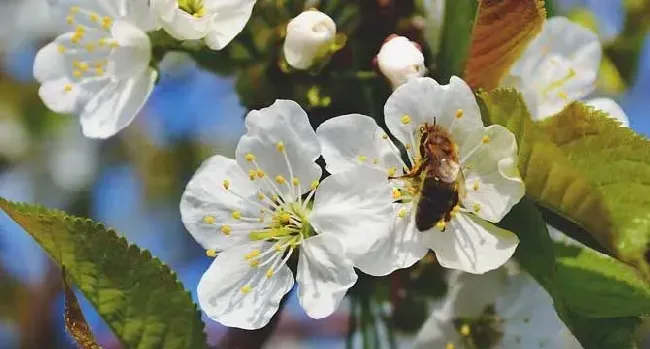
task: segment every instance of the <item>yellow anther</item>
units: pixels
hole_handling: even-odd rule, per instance
[[[412,148],[412,145],[410,144],[406,144],[405,147],[408,151],[409,150]]]
[[[472,187],[473,191],[478,191],[479,189],[479,182],[478,180],[474,182]]]
[[[75,14],[79,12],[80,10],[79,6],[74,6],[70,7],[70,12],[71,14]]]
[[[457,205],[453,207],[452,212],[453,213],[457,213],[461,211],[461,207],[458,205]]]
[[[483,135],[482,142],[483,143],[485,144],[490,142],[490,137],[486,135],[484,137]]]
[[[299,178],[295,177],[293,178],[292,179],[292,183],[295,187],[296,186],[300,184],[300,182]]]
[[[274,194],[271,198],[273,202],[279,202],[279,199],[278,195]]]
[[[368,158],[364,155],[359,155],[358,157],[358,161],[361,162],[361,163],[366,161],[367,159]]]
[[[262,178],[265,177],[265,172],[263,170],[259,169],[256,170],[256,171],[258,178]]]
[[[77,33],[73,34],[70,40],[71,40],[71,42],[76,44],[80,42],[83,38],[83,34],[81,33]]]
[[[407,209],[403,208],[401,208],[398,212],[398,217],[401,218],[405,218],[408,213]]]
[[[446,225],[446,222],[443,220],[441,220],[437,222],[435,226],[440,230],[441,230],[445,229]]]
[[[402,195],[400,190],[396,188],[395,187],[392,191],[392,195],[393,199],[397,200],[401,198]]]
[[[260,261],[257,259],[253,259],[249,261],[249,265],[251,268],[255,268],[259,266],[260,265]]]
[[[105,38],[100,38],[97,43],[99,47],[102,47],[106,46],[107,42]]]
[[[262,252],[258,249],[255,249],[250,252],[244,255],[246,260],[250,260],[260,255],[261,253]]]
[[[81,34],[85,33],[85,27],[81,25],[77,25],[75,28],[75,34]]]
[[[276,143],[276,150],[279,152],[283,152],[285,150],[285,146],[283,142],[281,141],[280,141]]]
[[[254,154],[250,153],[247,153],[245,156],[245,160],[249,162],[251,162],[255,161],[256,158]]]
[[[319,181],[316,180],[311,183],[310,188],[311,190],[315,190],[318,186],[319,185]]]
[[[266,272],[266,274],[265,274],[267,278],[271,278],[274,274],[274,272],[272,268],[269,268]]]
[[[249,179],[252,181],[256,179],[256,176],[257,174],[255,170],[250,170],[248,174],[249,175]]]
[[[206,249],[206,254],[208,257],[212,257],[213,258],[217,256],[217,252],[216,251],[212,249],[208,249],[207,251]]]
[[[223,234],[227,236],[231,234],[232,230],[232,228],[228,225],[222,225],[220,229],[220,230]]]
[[[275,178],[275,182],[281,185],[286,183],[286,179],[281,175],[277,175]]]
[[[290,214],[285,212],[278,215],[278,218],[280,222],[284,224],[288,224],[291,220],[291,216]]]
[[[265,199],[265,195],[261,192],[258,192],[257,196],[260,201],[264,200]]]
[[[104,71],[103,67],[98,66],[98,67],[95,68],[95,72],[97,76],[101,76],[104,75]]]
[[[463,324],[460,329],[460,334],[465,337],[469,336],[471,334],[471,330],[469,325],[465,324]]]
[[[70,25],[74,24],[74,17],[72,16],[67,16],[65,19],[68,24]]]
[[[236,220],[240,220],[242,216],[240,211],[237,210],[232,212],[232,218]]]
[[[65,84],[64,87],[64,92],[66,92],[67,93],[72,91],[73,87],[71,84]]]
[[[88,52],[93,52],[96,48],[96,44],[92,43],[87,43],[85,47]]]
[[[201,18],[205,16],[206,12],[205,8],[203,7],[202,7],[196,11],[193,15],[193,17],[197,18]]]
[[[79,69],[84,72],[85,72],[89,69],[89,65],[87,63],[83,62],[81,63],[79,63],[78,68]]]
[[[282,252],[284,250],[281,244],[280,243],[276,243],[273,248],[277,252]]]
[[[97,13],[91,12],[89,15],[90,20],[94,22],[100,21],[99,20],[99,15]]]
[[[62,45],[58,45],[57,47],[57,51],[62,54],[66,52],[66,47]]]
[[[411,123],[412,119],[410,115],[406,114],[404,114],[401,118],[401,123],[405,125],[407,125]]]
[[[462,118],[462,117],[464,113],[463,109],[457,109],[457,111],[455,113],[455,117],[458,119]]]
[[[445,349],[456,349],[456,346],[452,343],[450,342],[446,344]]]
[[[381,135],[382,139],[386,140],[390,137],[385,133]]]
[[[477,213],[481,210],[481,205],[479,203],[475,203],[474,205],[473,203],[473,210],[476,214]]]
[[[247,294],[251,292],[252,288],[250,285],[244,285],[246,286],[242,286],[240,290],[243,294]]]
[[[396,167],[392,167],[387,170],[387,172],[389,177],[394,177],[396,173],[397,169]]]
[[[567,100],[568,98],[568,96],[566,92],[562,91],[558,92],[558,97],[559,97],[564,100]]]
[[[209,224],[214,224],[216,221],[215,217],[210,215],[203,217],[203,219],[204,223]]]
[[[223,182],[223,186],[225,190],[229,190],[230,186],[230,181],[226,179]]]
[[[113,22],[111,18],[106,16],[102,18],[102,26],[105,30],[109,30],[111,27]]]
[[[75,78],[80,78],[84,75],[83,74],[80,70],[74,70],[73,73],[72,73]]]
[[[119,43],[116,41],[114,41],[110,43],[110,47],[112,48],[116,48],[120,47]]]

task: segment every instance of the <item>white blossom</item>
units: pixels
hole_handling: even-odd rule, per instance
[[[430,78],[413,79],[400,87],[389,97],[384,109],[387,127],[405,147],[409,162],[403,162],[397,149],[388,136],[370,117],[356,114],[337,117],[323,123],[317,130],[329,173],[340,173],[360,163],[385,171],[385,186],[391,187],[392,205],[391,238],[380,240],[384,243],[365,255],[350,254],[357,266],[365,272],[374,275],[385,275],[396,269],[411,266],[430,249],[436,253],[437,259],[442,266],[474,273],[483,273],[503,265],[513,254],[518,244],[518,238],[513,234],[482,221],[499,222],[524,195],[524,186],[517,169],[517,147],[514,135],[502,126],[483,126],[479,109],[472,92],[465,82],[453,76],[449,85],[442,86]],[[446,224],[438,224],[426,231],[418,231],[415,220],[416,205],[421,198],[422,182],[400,178],[415,165],[422,163],[419,140],[422,126],[436,124],[449,133],[458,151],[459,165],[457,178],[462,185],[459,205],[450,210],[451,220]]]
[[[142,0],[100,1],[57,1],[50,1],[55,10],[65,15],[65,21],[71,29],[40,50],[35,58],[34,69],[34,76],[41,84],[39,95],[47,107],[56,112],[79,115],[84,135],[93,138],[107,138],[129,125],[144,104],[152,90],[158,73],[149,66],[151,55],[151,43],[145,31],[153,29],[149,9]]]
[[[481,275],[473,275],[465,274],[456,276],[457,280],[451,286],[446,298],[435,305],[431,314],[416,337],[414,348],[434,348],[457,349],[490,348],[539,349],[546,348],[581,349],[583,348],[556,314],[551,296],[527,274],[508,275],[503,268]],[[474,335],[481,332],[480,336]]]
[[[602,56],[602,47],[597,35],[586,28],[572,22],[564,17],[554,17],[546,21],[541,32],[528,46],[522,55],[511,68],[509,73],[502,82],[502,86],[515,87],[521,92],[534,120],[538,120],[553,116],[575,101],[582,100],[594,91]],[[608,113],[613,118],[620,121],[623,126],[627,126],[627,117],[618,104],[610,98],[599,98],[586,103]]]
[[[205,162],[189,183],[181,201],[181,210],[183,222],[194,238],[216,258],[199,283],[198,290],[199,303],[207,315],[225,325],[249,329],[261,328],[277,310],[280,300],[293,287],[294,279],[287,263],[298,251],[297,276],[299,302],[310,317],[317,318],[328,316],[335,310],[347,291],[358,280],[352,263],[346,256],[348,249],[363,254],[374,247],[379,239],[387,236],[390,210],[390,189],[380,185],[386,180],[382,171],[365,167],[354,168],[328,177],[319,184],[322,172],[315,161],[321,154],[320,145],[304,111],[294,101],[278,100],[268,108],[250,112],[246,119],[247,133],[241,138],[236,151],[236,160],[215,156]]]
[[[328,54],[336,39],[336,23],[326,14],[316,10],[308,10],[303,12],[291,20],[287,26],[287,32],[283,48],[284,55],[289,65],[296,69],[305,70],[309,68]]]
[[[251,16],[253,8],[256,2],[255,0],[151,0],[151,4],[164,30],[178,40],[193,40],[204,39],[206,45],[213,50],[221,50],[238,34],[242,31]]]
[[[419,46],[405,37],[401,36],[394,36],[387,39],[377,55],[377,62],[380,70],[392,84],[393,88],[396,88],[412,78],[422,77],[426,72],[426,68],[424,64],[424,57]]]

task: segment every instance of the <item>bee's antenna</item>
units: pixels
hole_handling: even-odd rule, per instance
[[[433,121],[433,126],[436,126],[437,119],[435,116],[433,119],[434,123]]]

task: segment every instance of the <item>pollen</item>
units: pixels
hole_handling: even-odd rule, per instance
[[[359,155],[357,158],[360,163],[362,163],[366,161],[367,160],[367,156],[363,155]]]
[[[102,76],[104,75],[104,71],[103,67],[99,66],[98,65],[95,69],[95,72],[97,76]]]
[[[406,208],[401,208],[398,212],[398,216],[399,218],[403,218],[406,217],[406,216],[408,212]]]
[[[274,274],[274,270],[271,268],[269,268],[266,272],[265,274],[266,278],[271,278]]]
[[[262,252],[258,249],[255,249],[250,252],[246,254],[244,256],[246,260],[250,260],[260,255],[261,253]]]
[[[462,118],[462,117],[464,113],[463,109],[457,109],[455,113],[455,117],[458,119]]]
[[[286,179],[281,175],[277,175],[275,178],[275,182],[281,185],[286,183]]]
[[[106,16],[102,18],[102,26],[105,30],[109,30],[111,28],[113,21],[110,17]]]
[[[288,224],[291,220],[291,216],[290,214],[285,212],[286,213],[281,213],[278,217],[279,221],[284,224]]]
[[[279,202],[279,196],[274,194],[271,198],[273,202],[277,202],[275,203]]]
[[[240,220],[242,216],[240,211],[236,210],[238,211],[233,211],[232,214],[232,218],[236,220]]]
[[[225,190],[229,190],[230,186],[230,181],[226,179],[223,182],[223,186]]]
[[[256,157],[255,156],[253,153],[247,153],[245,156],[245,160],[249,162],[251,162],[255,161]]]
[[[228,236],[232,232],[232,228],[229,225],[225,224],[221,226],[221,231],[223,234],[224,235]]]
[[[80,42],[83,38],[83,33],[82,33],[76,32],[78,33],[73,34],[70,40],[71,40],[71,42],[76,44]]]
[[[408,151],[409,150],[412,148],[412,145],[410,144],[406,144],[405,147]]]
[[[249,285],[245,285],[240,288],[241,293],[246,294],[250,293],[252,289],[253,288]]]
[[[276,143],[276,150],[279,152],[284,152],[285,150],[285,146],[283,142],[281,141],[280,141]]]
[[[260,265],[260,261],[257,259],[252,259],[249,261],[249,265],[251,268],[255,268],[259,266]]]
[[[80,70],[74,70],[73,73],[72,73],[75,78],[80,78],[84,75],[83,74]]]
[[[71,84],[65,84],[64,87],[64,92],[67,93],[72,91],[73,87]]]
[[[475,203],[473,206],[473,210],[476,214],[477,213],[481,210],[481,205],[479,203]]]
[[[256,177],[257,174],[255,170],[250,170],[248,174],[249,175],[249,179],[252,181],[253,181],[257,178]]]
[[[300,184],[300,182],[299,178],[295,177],[293,178],[292,179],[292,183],[295,187],[296,186]]]
[[[207,224],[214,224],[216,221],[215,217],[210,215],[203,217],[203,222]]]
[[[568,98],[568,96],[566,92],[562,91],[558,92],[558,97],[559,97],[564,100],[567,100]]]
[[[259,169],[256,170],[256,171],[258,178],[264,178],[265,176],[265,172],[263,170]]]
[[[385,133],[381,135],[382,139],[387,140],[388,140],[389,136],[388,138],[388,135]]]
[[[401,123],[405,125],[407,125],[411,123],[412,119],[410,115],[406,114],[404,114],[401,118]]]
[[[456,346],[452,343],[450,342],[446,344],[445,349],[456,349]]]
[[[283,250],[283,248],[281,244],[280,243],[276,243],[273,248],[277,252],[282,252]]]
[[[463,324],[460,329],[460,334],[465,337],[467,337],[471,334],[471,330],[469,325],[465,324]]]
[[[311,190],[315,190],[318,186],[319,185],[319,181],[316,180],[311,183],[310,188]]]
[[[396,167],[392,167],[387,170],[387,172],[389,177],[394,177],[397,171],[397,168]]]
[[[258,195],[257,194],[259,200],[261,201],[265,199],[266,198],[264,194],[261,192],[259,192]]]
[[[80,11],[80,7],[78,6],[73,6],[71,7],[70,8],[70,12],[71,14],[75,14],[79,12]]]
[[[486,144],[490,142],[490,140],[491,140],[489,136],[485,135],[484,137],[483,135],[482,142],[482,143]]]
[[[78,63],[78,69],[79,69],[84,72],[88,70],[89,68],[88,64],[84,62],[80,63],[76,62]]]
[[[89,15],[90,20],[94,22],[100,21],[99,20],[99,15],[97,13],[91,12]]]
[[[392,195],[393,199],[397,200],[401,198],[402,195],[400,190],[396,188],[395,187],[392,191]]]
[[[435,226],[440,230],[446,229],[445,228],[446,226],[446,222],[443,220],[439,221],[438,221]]]
[[[62,45],[58,45],[57,50],[58,52],[62,54],[66,52],[66,47]]]
[[[74,17],[72,16],[68,16],[65,18],[66,22],[70,25],[73,25],[74,23]]]
[[[207,251],[206,249],[206,254],[208,257],[212,257],[213,258],[217,256],[217,252],[216,251],[212,249],[208,249]]]
[[[474,182],[472,187],[473,191],[478,191],[479,189],[479,182],[478,180]]]
[[[96,44],[92,43],[87,43],[85,47],[88,52],[93,53],[96,48]]]

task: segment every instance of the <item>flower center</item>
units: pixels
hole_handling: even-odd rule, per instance
[[[553,80],[542,82],[538,87],[540,92],[545,98],[549,98],[553,95],[565,100],[569,98],[564,89],[571,80],[577,77],[578,74],[574,68],[570,66],[570,62],[565,59],[558,57],[553,57],[546,60],[542,65],[540,71],[542,71],[544,75],[543,76],[549,77]]]
[[[314,231],[307,218],[310,210],[297,202],[291,202],[273,211],[272,218],[269,220],[268,225],[261,229],[251,231],[248,237],[252,240],[257,241],[263,240],[266,241],[277,242],[279,246],[288,247],[295,247],[301,244],[304,239],[314,235]]]
[[[73,83],[77,83],[87,79],[104,77],[108,62],[107,58],[119,45],[112,37],[111,32],[114,22],[113,18],[91,11],[82,8],[78,6],[72,6],[69,10],[68,15],[65,20],[73,29],[72,33],[68,38],[56,40],[58,44],[57,51],[67,57],[70,63],[70,83],[66,83],[63,87],[65,93],[71,92],[74,88]]]
[[[191,15],[197,18],[201,18],[206,15],[206,11],[202,0],[178,0],[178,8]]]
[[[459,336],[459,342],[464,345],[456,347],[469,349],[488,348],[497,348],[503,336],[503,327],[504,319],[497,315],[492,304],[483,313],[480,317],[473,319],[458,318],[453,320],[454,326]]]

